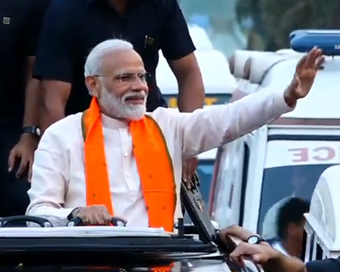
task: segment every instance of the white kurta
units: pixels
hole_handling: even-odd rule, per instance
[[[175,221],[182,216],[180,201],[180,187],[183,159],[220,146],[258,128],[292,109],[285,103],[282,92],[268,91],[248,96],[231,104],[214,106],[203,109],[199,109],[192,113],[181,113],[174,109],[159,108],[148,114],[154,118],[163,132],[174,167],[178,199],[175,215]],[[74,208],[86,206],[86,185],[85,178],[83,140],[81,126],[81,112],[67,117],[50,126],[45,132],[35,153],[31,188],[28,193],[31,201],[26,214],[47,218],[56,226],[64,226],[67,222],[67,216]],[[111,187],[110,187],[115,214],[126,219],[129,226],[148,227],[148,218],[135,160],[132,151],[132,139],[126,124],[103,115],[102,119],[106,156]]]

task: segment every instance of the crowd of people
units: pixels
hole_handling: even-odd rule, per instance
[[[189,180],[197,162],[194,157],[202,152],[233,140],[269,122],[294,108],[298,100],[308,95],[319,67],[323,61],[321,51],[315,48],[299,61],[293,81],[286,89],[251,95],[234,103],[196,110],[202,107],[204,98],[204,88],[199,68],[194,54],[195,48],[189,34],[185,20],[176,0],[49,0],[17,0],[0,2],[0,8],[4,14],[0,31],[4,38],[0,46],[1,74],[0,125],[2,129],[0,156],[0,217],[25,214],[48,218],[55,226],[63,225],[72,218],[80,218],[87,225],[109,225],[112,215],[123,217],[128,226],[161,227],[168,231],[172,231],[176,219],[182,216],[180,196],[180,182]],[[244,241],[229,255],[236,260],[245,255],[249,255],[267,271],[327,271],[318,269],[319,261],[305,265],[297,259],[290,257],[298,254],[294,243],[297,232],[301,231],[301,222],[294,218],[295,230],[291,224],[281,220],[283,226],[279,233],[288,252],[281,253],[259,236],[235,226],[221,231],[222,242],[228,246],[228,235],[235,235]],[[179,88],[179,111],[167,108],[154,78],[160,49],[163,53],[177,79]],[[337,265],[337,260],[325,260],[322,266]],[[251,243],[249,237],[258,237],[255,243]]]

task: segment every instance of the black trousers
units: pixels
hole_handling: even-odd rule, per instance
[[[24,215],[27,207],[29,203],[29,198],[27,192],[30,187],[30,185],[27,180],[27,173],[20,178],[16,178],[15,174],[17,170],[20,163],[20,160],[17,161],[13,171],[8,173],[8,160],[9,154],[11,150],[17,143],[19,139],[21,131],[20,126],[5,126],[1,125],[0,128],[0,217],[5,217],[17,215]]]

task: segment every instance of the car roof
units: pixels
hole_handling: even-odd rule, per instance
[[[294,111],[284,114],[280,119],[291,118],[303,120],[311,119],[310,120],[339,119],[340,117],[340,86],[338,82],[340,77],[340,57],[326,57],[324,65],[318,72],[313,85],[311,91],[306,98],[299,100]],[[240,65],[246,67],[245,61],[246,57],[250,59],[250,78],[238,80],[238,82],[247,82],[248,87],[253,84],[258,84],[258,89],[254,88],[255,92],[267,91],[271,90],[273,91],[283,92],[290,83],[293,78],[297,64],[304,54],[288,49],[284,49],[276,52],[262,52],[239,51],[235,61]],[[243,91],[242,88],[245,84],[239,86],[238,90],[234,92],[231,101],[235,101],[249,94],[248,90]],[[239,72],[240,77],[245,75]]]
[[[340,86],[339,82],[340,76],[340,58],[327,58],[322,70],[318,71],[318,72],[311,90],[307,97],[299,101],[294,111],[285,114],[281,117],[308,118],[318,119],[327,118],[340,118]],[[274,91],[283,91],[289,84],[293,78],[295,72],[295,68],[300,58],[295,57],[278,63],[269,70],[262,83],[265,89],[271,88]]]

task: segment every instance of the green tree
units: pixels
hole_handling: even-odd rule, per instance
[[[251,16],[254,18],[254,27],[253,31],[262,38],[265,50],[275,50],[289,47],[289,40],[288,38],[291,31],[298,29],[320,29],[324,28],[331,29],[335,29],[340,28],[340,1],[330,0],[244,0],[238,0],[238,6],[237,11],[239,20],[241,20],[247,16]]]

